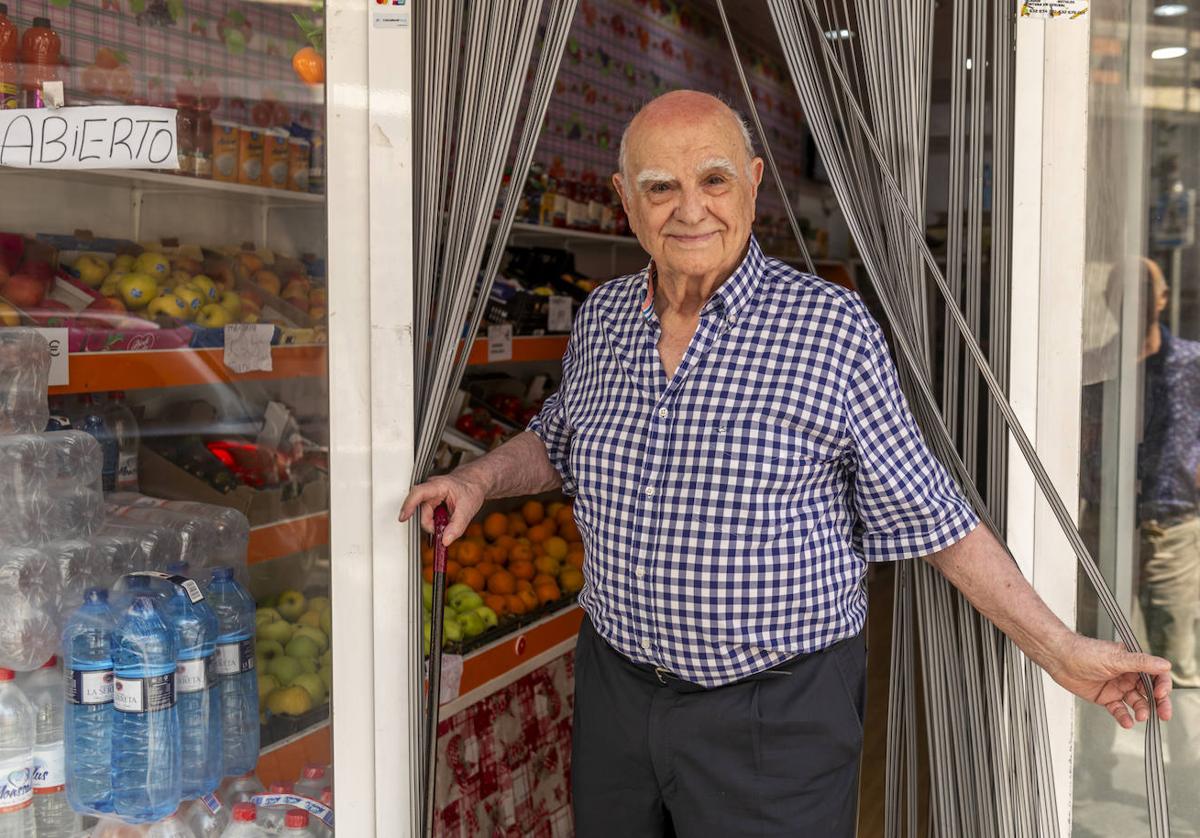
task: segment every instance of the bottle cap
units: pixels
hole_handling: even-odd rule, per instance
[[[239,802],[234,805],[233,810],[233,820],[239,822],[254,822],[256,819],[256,808],[254,804],[249,802]]]
[[[40,668],[44,669],[48,669],[56,667],[57,663],[57,656],[51,656],[51,658]]]
[[[13,680],[15,677],[15,673],[13,670],[0,668],[0,682],[9,681]]]
[[[51,26],[51,22],[49,18],[45,17],[35,17],[33,23],[33,27],[50,28]]]
[[[333,804],[333,792],[332,787],[327,787],[322,792],[320,802],[326,806],[332,808]]]
[[[325,769],[323,765],[315,764],[311,764],[304,767],[302,776],[306,779],[322,779],[325,775]]]
[[[301,810],[291,810],[285,816],[285,827],[289,828],[296,827],[302,828],[307,827],[309,820],[308,812]]]
[[[275,782],[270,785],[269,792],[272,794],[292,794],[294,790],[294,787],[292,783],[282,782]]]

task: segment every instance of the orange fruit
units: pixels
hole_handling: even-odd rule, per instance
[[[483,590],[486,584],[486,579],[483,573],[477,567],[466,567],[459,575],[459,582],[468,585],[474,590],[478,592]]]
[[[584,578],[583,574],[579,569],[572,567],[568,567],[563,570],[560,575],[558,580],[562,587],[563,592],[567,594],[574,594],[581,590],[584,583]]]
[[[483,526],[478,522],[472,522],[467,528],[464,535],[468,538],[483,538],[484,534]]]
[[[538,595],[533,591],[521,591],[516,595],[523,600],[528,610],[533,610],[537,608],[540,603]]]
[[[306,45],[298,50],[293,54],[291,63],[295,74],[301,81],[310,86],[317,86],[323,84],[325,80],[325,60],[323,54],[310,45]]]
[[[494,545],[497,549],[505,550],[506,555],[517,542],[514,537],[506,533],[500,536],[495,540]]]
[[[568,522],[573,521],[573,509],[569,506],[564,506],[556,511],[553,516],[560,529]]]
[[[522,562],[531,562],[534,557],[534,552],[529,546],[518,544],[510,550],[509,559],[510,565]]]
[[[552,536],[545,541],[543,545],[548,556],[558,560],[565,559],[569,551],[569,545],[564,539],[558,536]]]
[[[432,584],[433,580],[433,569],[432,565],[427,565],[422,570],[422,577],[424,581]]]
[[[505,597],[509,612],[514,615],[523,615],[530,609],[525,599],[516,594],[512,594]]]
[[[536,590],[538,586],[549,583],[556,582],[556,577],[543,573],[538,573],[531,582],[535,590]]]
[[[525,592],[533,592],[533,587],[530,581],[525,579],[518,579],[516,589],[518,593]]]
[[[555,601],[561,598],[562,594],[557,584],[552,582],[537,586],[535,592],[539,602],[543,604]]]
[[[535,568],[532,562],[528,561],[514,561],[509,565],[508,570],[515,578],[523,580],[531,580],[535,574]]]
[[[488,515],[484,520],[482,526],[483,534],[488,538],[495,541],[508,533],[508,517],[504,514],[499,512],[495,512]]]
[[[501,570],[492,575],[487,581],[487,588],[491,593],[499,595],[506,595],[514,593],[516,588],[516,579],[510,572]]]
[[[459,553],[464,542],[460,540],[456,540],[447,547],[446,552],[447,558],[450,560],[457,560]]]
[[[509,514],[508,521],[508,533],[513,536],[518,536],[522,535],[526,532],[528,525],[522,515],[517,513]]]
[[[581,545],[578,549],[573,548],[568,552],[567,561],[571,566],[577,569],[582,569],[585,561],[585,552]]]
[[[534,562],[534,566],[538,573],[549,575],[551,578],[556,577],[561,567],[560,560],[548,556],[538,557]]]
[[[546,556],[547,554],[544,541],[533,545],[532,550],[535,561],[537,558]]]
[[[547,532],[548,536],[554,536],[558,531],[558,526],[553,518],[548,517],[543,520],[539,526],[543,527]]]
[[[481,573],[485,580],[491,577],[492,575],[500,570],[499,565],[486,561],[479,563],[476,569]]]
[[[544,524],[539,524],[530,527],[528,531],[528,537],[531,542],[535,544],[543,542],[553,534],[548,529]]]
[[[525,503],[521,510],[522,516],[529,525],[536,525],[544,519],[545,515],[545,510],[542,504],[534,499]]]
[[[448,583],[452,584],[459,580],[462,568],[458,562],[452,561],[448,561],[446,565],[446,576]]]
[[[502,617],[510,613],[506,596],[494,594],[489,594],[484,596],[484,602],[486,606],[496,613],[497,617]]]
[[[583,540],[577,525],[573,519],[569,519],[560,524],[558,534],[569,542],[577,542]]]
[[[464,566],[471,566],[476,565],[483,559],[483,549],[479,544],[473,541],[462,541],[456,543],[460,544],[458,552],[457,561]]]
[[[420,549],[422,565],[432,564],[434,557],[434,551],[431,545],[423,543]]]
[[[484,548],[483,561],[501,565],[505,563],[507,559],[507,552],[495,545],[490,545]]]

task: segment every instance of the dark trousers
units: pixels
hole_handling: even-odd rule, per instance
[[[662,684],[652,671],[634,664],[601,640],[585,617],[576,649],[572,781],[576,836],[611,838],[769,836],[851,838],[856,833],[857,795],[865,695],[865,645],[861,635],[814,654],[804,655],[755,678],[707,691]]]

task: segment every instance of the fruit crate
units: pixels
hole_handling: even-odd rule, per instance
[[[303,714],[295,716],[278,715],[266,713],[266,720],[260,727],[260,749],[289,738],[328,720],[330,713],[330,704],[326,702]]]
[[[559,600],[545,604],[532,611],[520,616],[508,616],[496,626],[475,637],[456,643],[450,643],[444,646],[443,653],[450,654],[467,655],[500,640],[517,633],[524,628],[534,624],[546,617],[566,609],[575,604],[577,600],[577,594],[571,594]]]

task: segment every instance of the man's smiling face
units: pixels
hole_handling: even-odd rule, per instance
[[[614,184],[621,196],[630,226],[661,272],[686,276],[707,276],[732,273],[743,256],[755,215],[755,201],[764,166],[760,158],[751,158],[742,129],[732,111],[714,97],[690,91],[677,91],[654,100],[635,117],[625,137],[624,171],[614,175]]]

